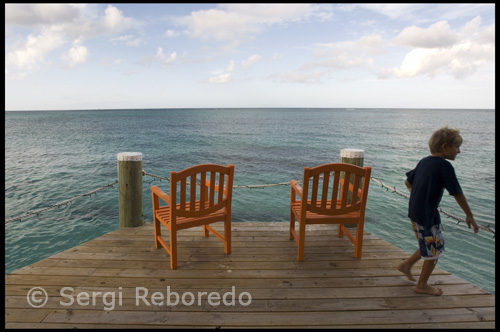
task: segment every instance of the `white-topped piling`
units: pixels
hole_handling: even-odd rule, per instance
[[[341,152],[341,162],[343,163],[347,163],[363,167],[364,159],[364,151],[365,150],[348,148],[349,149],[342,149]]]
[[[118,166],[119,206],[119,220],[120,228],[141,226],[143,223],[143,193],[142,153],[138,152],[123,152],[117,154]]]
[[[364,150],[360,149],[355,149],[350,148],[346,149],[342,149],[341,152],[341,162],[344,163],[352,164],[361,167],[363,167],[364,161]],[[352,184],[354,180],[354,175],[351,175],[349,182]],[[352,194],[350,191],[348,194],[348,199],[350,202],[352,198]],[[361,182],[360,185],[361,187]]]

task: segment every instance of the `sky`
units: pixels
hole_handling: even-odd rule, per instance
[[[5,4],[5,110],[51,110],[167,108],[296,107],[347,108],[446,108],[495,109],[495,4],[478,4],[125,4]]]

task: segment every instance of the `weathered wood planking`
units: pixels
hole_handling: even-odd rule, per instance
[[[435,297],[418,294],[413,291],[414,284],[403,277],[394,267],[409,254],[370,234],[365,233],[362,260],[353,258],[354,247],[346,238],[336,238],[336,225],[311,225],[307,234],[305,261],[297,262],[297,245],[288,239],[288,223],[245,222],[232,224],[233,234],[232,254],[225,256],[222,243],[214,237],[203,238],[201,227],[179,232],[178,244],[179,248],[178,270],[170,270],[169,257],[163,250],[154,249],[153,228],[151,222],[136,228],[120,229],[6,275],[5,286],[5,328],[230,328],[279,328],[283,327],[354,328],[495,328],[495,299],[493,295],[437,267],[429,280],[445,290],[443,296]],[[46,304],[40,308],[32,308],[27,301],[27,293],[34,287],[41,287],[49,294]],[[83,297],[79,305],[77,298],[89,293],[88,301]],[[174,293],[179,294],[179,302],[174,306],[175,299]],[[421,265],[417,265],[413,271],[416,276]],[[209,303],[208,295],[212,293],[213,297]]]

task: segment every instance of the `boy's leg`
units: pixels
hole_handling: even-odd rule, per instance
[[[401,272],[406,276],[408,280],[412,281],[416,281],[416,279],[412,276],[411,271],[412,266],[421,259],[420,249],[417,249],[414,254],[413,254],[408,258],[397,266],[397,269]]]
[[[422,266],[420,277],[415,288],[415,292],[432,295],[440,295],[444,292],[439,288],[428,285],[428,280],[433,271],[439,257],[444,250],[444,239],[441,232],[440,225],[433,225],[430,229],[426,229],[412,221],[412,224],[419,243],[419,252],[421,257],[424,258],[424,262]]]
[[[416,281],[416,280],[411,274],[411,268],[421,257],[420,249],[417,249],[414,254],[413,254],[407,259],[403,262],[398,265],[396,268],[406,276],[408,280],[412,281]],[[417,224],[411,220],[410,219],[412,226],[413,230],[417,239],[417,241],[419,240]]]
[[[437,259],[433,260],[425,260],[422,267],[421,274],[416,286],[414,287],[415,292],[419,293],[439,296],[443,293],[442,289],[428,285],[427,282],[434,268],[437,263]]]

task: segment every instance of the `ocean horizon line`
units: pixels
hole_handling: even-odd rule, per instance
[[[380,110],[404,110],[427,111],[447,111],[452,110],[475,111],[495,111],[495,108],[448,108],[402,107],[327,107],[167,107],[165,108],[103,108],[81,109],[44,109],[36,110],[38,109],[26,110],[5,110],[5,112],[67,112],[90,111],[130,111],[134,110],[141,111],[150,111],[181,110],[283,110],[287,109],[292,110],[352,110],[371,110],[375,111]]]

